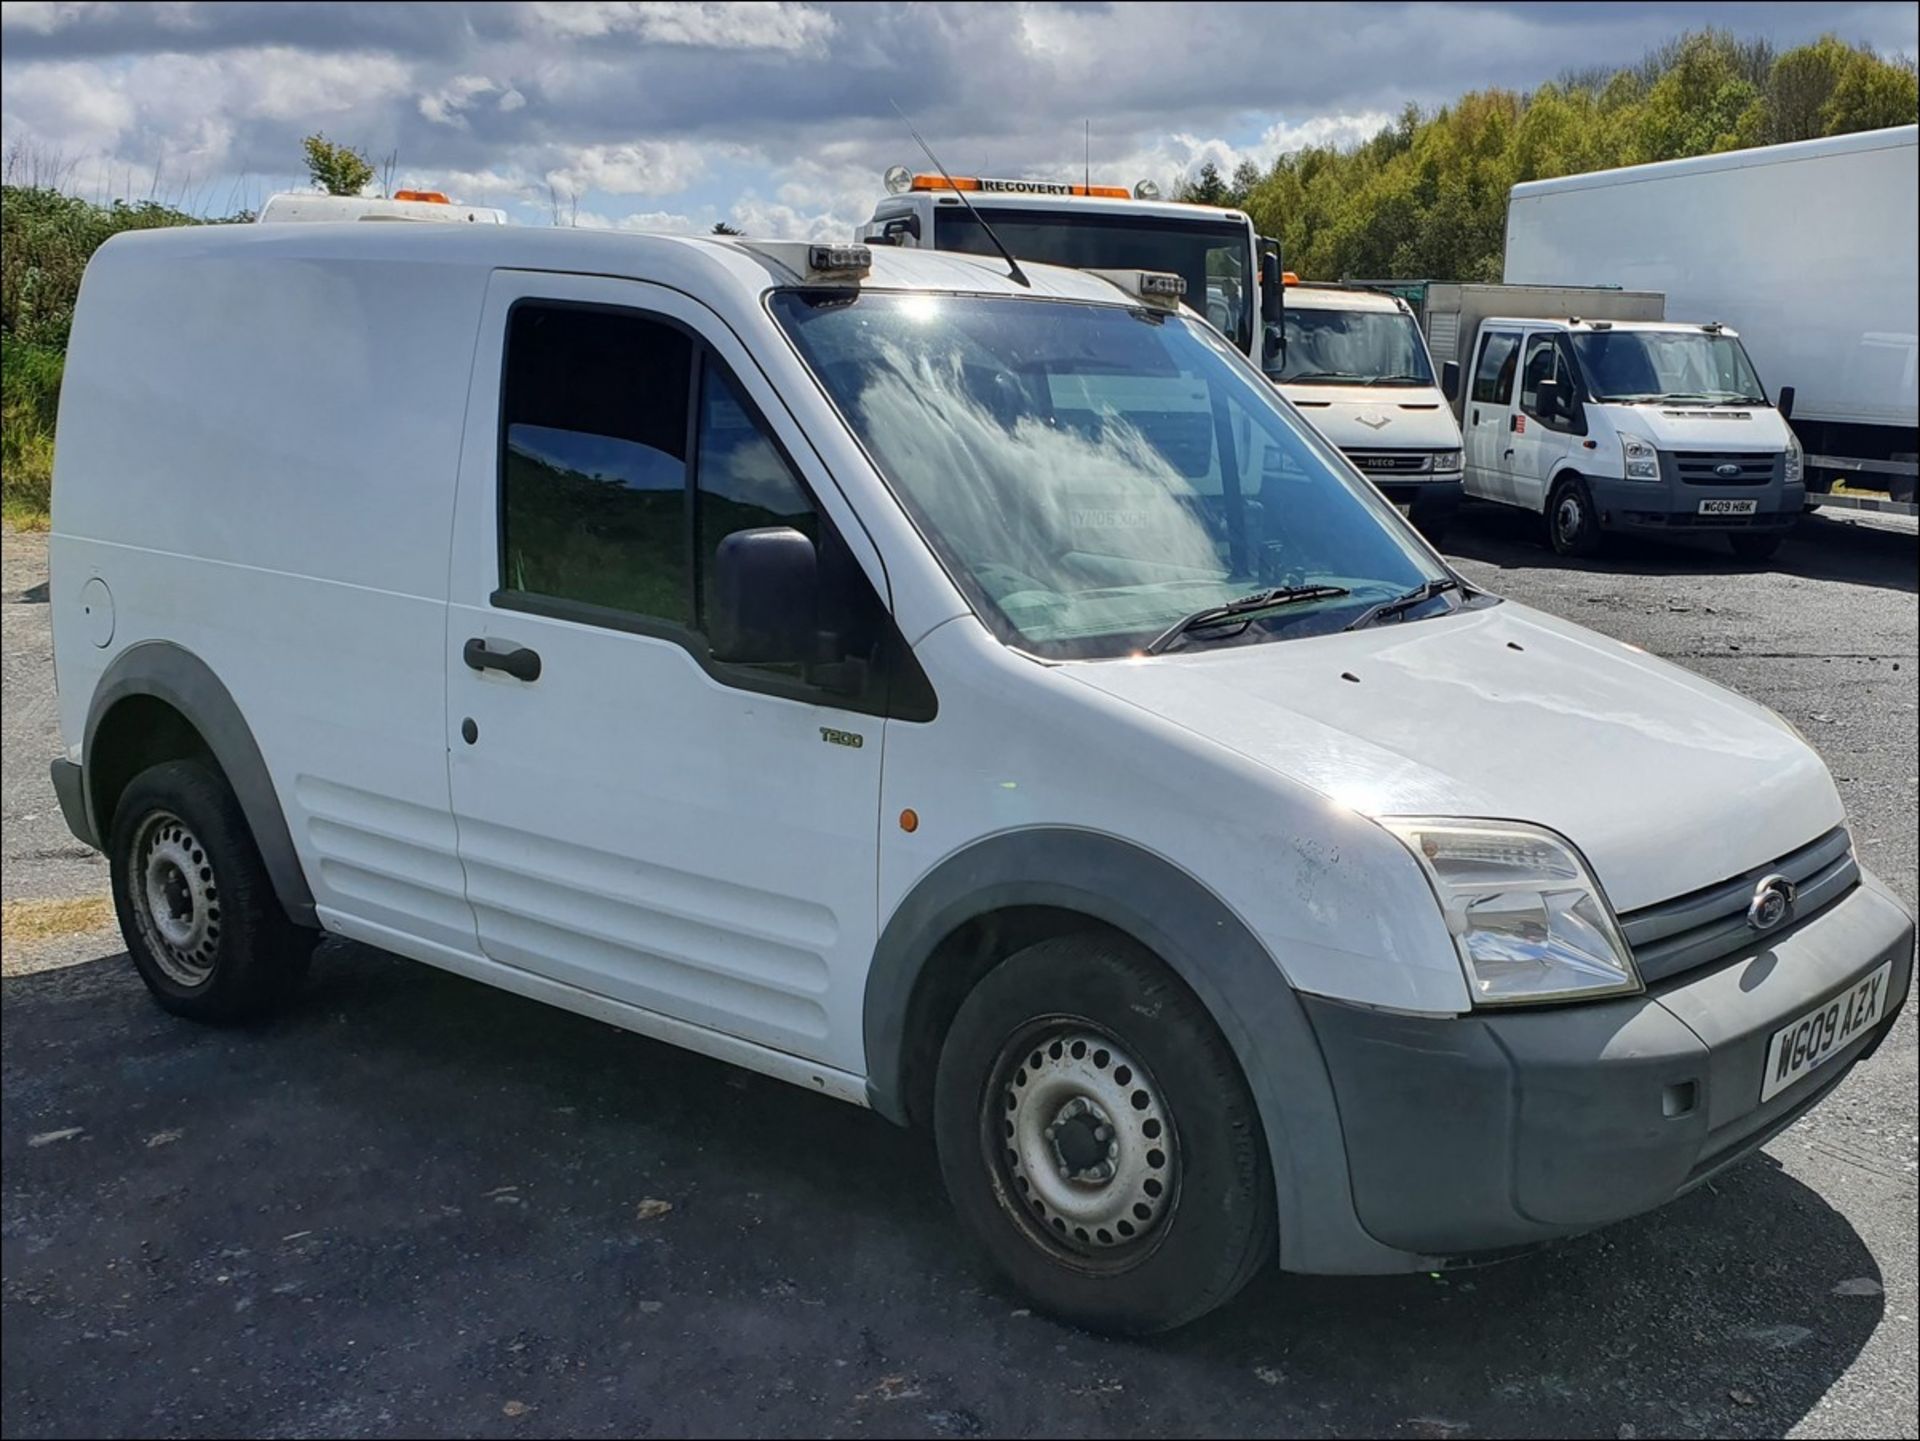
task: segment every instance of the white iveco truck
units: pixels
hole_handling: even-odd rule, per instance
[[[1809,502],[1915,513],[1917,407],[1920,403],[1920,312],[1916,260],[1916,126],[1909,126],[1520,184],[1510,194],[1504,275],[1509,285],[1614,285],[1665,293],[1668,314],[1737,327],[1753,364],[1805,447]]]

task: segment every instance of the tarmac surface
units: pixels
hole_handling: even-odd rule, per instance
[[[1323,1434],[1345,1436],[1913,1436],[1916,1431],[1916,1053],[1914,1011],[1828,1101],[1746,1163],[1655,1214],[1480,1272],[1363,1280],[1263,1276],[1225,1311],[1151,1343],[1102,1340],[1028,1313],[957,1231],[925,1143],[865,1112],[361,947],[330,943],[297,1010],[254,1030],[214,1031],[169,1018],[150,1003],[96,905],[78,933],[45,935],[50,902],[104,897],[105,869],[60,823],[45,765],[57,751],[42,538],[7,533],[4,564],[4,1111],[0,1118],[0,1389],[7,1435],[648,1435]],[[1667,656],[1777,709],[1803,730],[1835,771],[1861,858],[1912,905],[1916,891],[1916,535],[1912,522],[1810,516],[1770,567],[1748,568],[1711,543],[1625,545],[1584,566],[1556,563],[1521,516],[1473,508],[1447,548],[1479,583]]]

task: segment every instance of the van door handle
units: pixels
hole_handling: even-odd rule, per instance
[[[539,678],[542,668],[541,658],[536,651],[526,647],[514,646],[501,650],[490,650],[485,638],[475,637],[465,643],[462,656],[468,666],[477,671],[492,669],[502,671],[523,682],[531,683]]]
[[[1477,426],[1480,422],[1480,413],[1477,408],[1472,411],[1472,423]]]

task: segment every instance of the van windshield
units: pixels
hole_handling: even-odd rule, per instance
[[[1324,588],[1326,593],[1192,633],[1195,645],[1237,644],[1340,630],[1373,606],[1447,575],[1390,506],[1277,400],[1274,390],[1213,331],[1185,317],[1138,309],[1038,299],[867,292],[782,291],[771,308],[896,495],[976,609],[1003,641],[1052,659],[1131,655],[1192,613],[1270,588]],[[1437,598],[1419,614],[1440,613],[1460,602]]]
[[[1639,401],[1686,400],[1714,403],[1767,404],[1766,396],[1740,341],[1732,336],[1690,331],[1631,331],[1617,330],[1575,332],[1571,340],[1590,394],[1595,401],[1626,403]]]
[[[1266,368],[1271,379],[1284,384],[1364,384],[1397,387],[1431,387],[1434,383],[1427,354],[1412,317],[1399,311],[1321,309],[1290,305],[1285,311],[1282,326],[1286,341],[1284,360],[1270,359]]]

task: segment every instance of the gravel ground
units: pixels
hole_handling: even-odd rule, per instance
[[[1028,1314],[969,1249],[948,1215],[925,1144],[866,1113],[365,949],[330,944],[296,1013],[260,1029],[215,1033],[166,1018],[147,1002],[111,932],[5,946],[1,1250],[5,1432],[23,1435],[1003,1434],[1668,1435],[1914,1436],[1916,1429],[1916,1063],[1914,1012],[1828,1102],[1746,1164],[1657,1214],[1482,1272],[1361,1281],[1265,1276],[1224,1313],[1151,1344],[1102,1341]],[[1912,523],[1811,518],[1766,571],[1738,567],[1711,545],[1629,547],[1583,568],[1553,564],[1518,516],[1472,511],[1452,541],[1463,569],[1498,590],[1664,654],[1777,708],[1811,737],[1837,774],[1863,858],[1911,903],[1916,891],[1916,537]],[[56,751],[41,544],[8,534],[5,547],[5,897],[9,907],[105,892],[101,864],[77,852],[55,812],[44,763]]]

